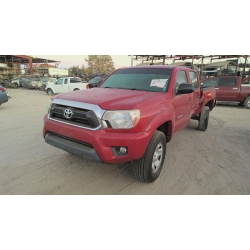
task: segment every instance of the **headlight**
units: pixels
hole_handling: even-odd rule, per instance
[[[135,127],[139,121],[140,117],[140,110],[126,110],[128,111],[122,110],[118,110],[116,111],[106,111],[103,116],[104,125],[105,127],[105,123],[109,123],[112,128],[115,129],[129,129]]]
[[[52,100],[50,99],[47,104],[47,110],[49,114],[52,104]]]

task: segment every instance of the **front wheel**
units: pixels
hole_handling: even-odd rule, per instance
[[[244,104],[245,108],[250,109],[250,96],[249,96],[245,99]]]
[[[46,85],[43,84],[41,87],[41,90],[45,91]]]
[[[47,92],[47,94],[51,96],[55,94],[54,93],[52,89],[48,89]]]
[[[208,106],[205,106],[201,112],[200,115],[199,120],[198,129],[202,131],[206,131],[208,126],[209,116],[210,110]]]
[[[153,136],[151,140],[145,153],[142,158],[137,160],[133,162],[133,168],[134,176],[141,181],[146,183],[150,182],[154,182],[159,176],[161,172],[163,165],[165,157],[166,151],[166,139],[164,133],[160,132],[161,131],[156,131]]]

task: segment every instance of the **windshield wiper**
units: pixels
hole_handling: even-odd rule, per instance
[[[151,90],[139,89],[133,88],[128,90],[134,90],[145,91],[149,91]]]

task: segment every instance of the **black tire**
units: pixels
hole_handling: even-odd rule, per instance
[[[161,172],[164,163],[166,152],[166,139],[165,134],[159,131],[156,131],[153,136],[143,157],[137,160],[133,161],[132,165],[133,167],[134,176],[141,181],[146,183],[153,182],[158,178]],[[157,166],[154,164],[156,159],[158,163]],[[157,149],[158,147],[158,153],[157,151],[156,153]]]
[[[244,105],[246,109],[250,109],[250,96],[249,96],[245,99],[244,104]]]
[[[47,94],[51,96],[55,94],[54,93],[52,89],[47,89]]]
[[[41,90],[45,91],[46,85],[43,84],[41,87]]]
[[[208,106],[205,106],[201,112],[200,115],[199,120],[198,129],[202,131],[206,131],[208,126],[209,116],[210,110]]]

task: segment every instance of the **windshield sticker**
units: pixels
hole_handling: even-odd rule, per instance
[[[151,82],[150,87],[154,87],[163,88],[165,87],[166,83],[168,80],[169,79],[153,79]]]

